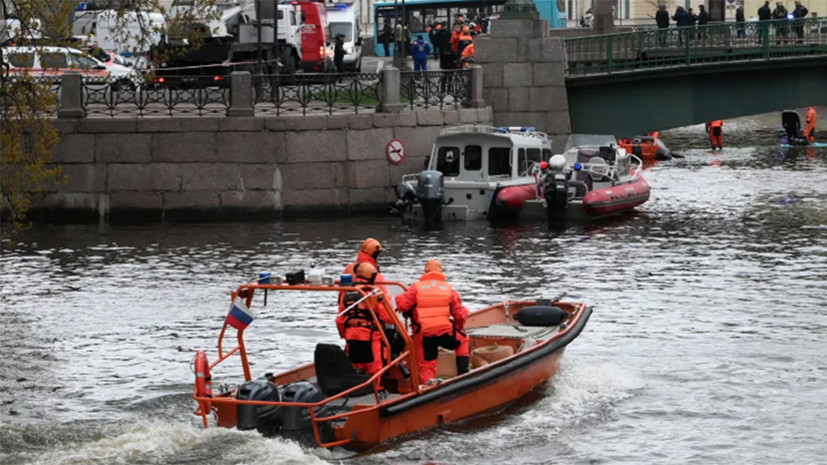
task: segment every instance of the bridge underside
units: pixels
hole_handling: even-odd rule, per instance
[[[790,108],[827,104],[827,57],[813,58],[728,63],[677,67],[659,70],[633,71],[567,79],[567,92],[573,133],[609,133],[619,137],[628,137],[647,132],[685,126],[715,120],[784,110]]]

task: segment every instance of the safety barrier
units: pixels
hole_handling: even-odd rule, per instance
[[[384,68],[377,73],[308,74],[286,75],[252,75],[247,71],[233,72],[228,79],[221,79],[186,76],[164,76],[164,82],[143,83],[86,81],[79,73],[71,72],[60,76],[59,95],[60,104],[58,118],[138,116],[241,116],[347,114],[397,112],[406,109],[421,109],[470,106],[477,107],[484,106],[482,95],[482,69],[457,70],[415,73],[401,72],[395,68]]]
[[[471,71],[467,70],[436,71],[420,72],[402,72],[400,92],[403,99],[403,103],[411,109],[437,107],[441,109],[447,106],[457,107],[467,105],[471,98]]]
[[[379,90],[381,79],[381,73],[345,73],[343,74],[310,74],[290,76],[278,75],[257,75],[253,77],[254,103],[255,112],[265,114],[272,113],[276,115],[293,114],[324,113],[328,114],[341,113],[356,113],[368,111],[375,111],[380,108],[382,97]]]
[[[781,59],[823,55],[827,54],[827,20],[820,18],[734,23],[723,23],[675,28],[652,28],[631,32],[570,38],[564,40],[566,59],[566,73],[569,78],[621,72],[648,71],[659,68],[737,61]]]

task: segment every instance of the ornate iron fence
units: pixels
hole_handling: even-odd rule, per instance
[[[582,37],[565,39],[566,65],[567,76],[574,77],[619,72],[637,71],[657,68],[729,61],[758,60],[821,55],[827,54],[827,21],[820,18],[716,24],[676,28],[649,29],[633,32]]]
[[[218,82],[213,79],[188,76],[165,76],[165,83],[137,85],[129,83],[108,82],[102,84],[87,82],[83,83],[82,105],[88,116],[164,116],[225,116],[230,100],[228,82]]]
[[[345,73],[339,74],[259,75],[253,76],[254,109],[256,113],[281,115],[286,114],[318,114],[357,113],[376,110],[382,103],[379,88],[382,81],[379,73]]]
[[[467,104],[470,99],[471,87],[470,83],[471,75],[469,69],[456,70],[417,72],[400,72],[400,95],[403,105],[409,105],[411,109],[437,107],[441,109],[447,106],[456,107]]]

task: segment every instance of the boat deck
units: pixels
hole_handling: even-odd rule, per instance
[[[526,326],[515,324],[505,323],[472,328],[465,328],[469,337],[494,338],[521,339],[545,340],[555,334],[559,331],[559,326]]]

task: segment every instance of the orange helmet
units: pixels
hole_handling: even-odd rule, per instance
[[[371,238],[367,238],[361,245],[360,250],[365,253],[376,259],[383,250],[381,243],[375,239]]]
[[[355,264],[353,269],[357,277],[363,279],[372,285],[378,273],[377,269],[372,264],[365,262]]]
[[[462,33],[466,34],[470,34],[470,27],[468,26],[463,26],[462,31]]]
[[[427,262],[425,266],[424,271],[425,273],[432,272],[442,272],[442,267],[441,263],[437,260],[436,259],[432,259]]]

